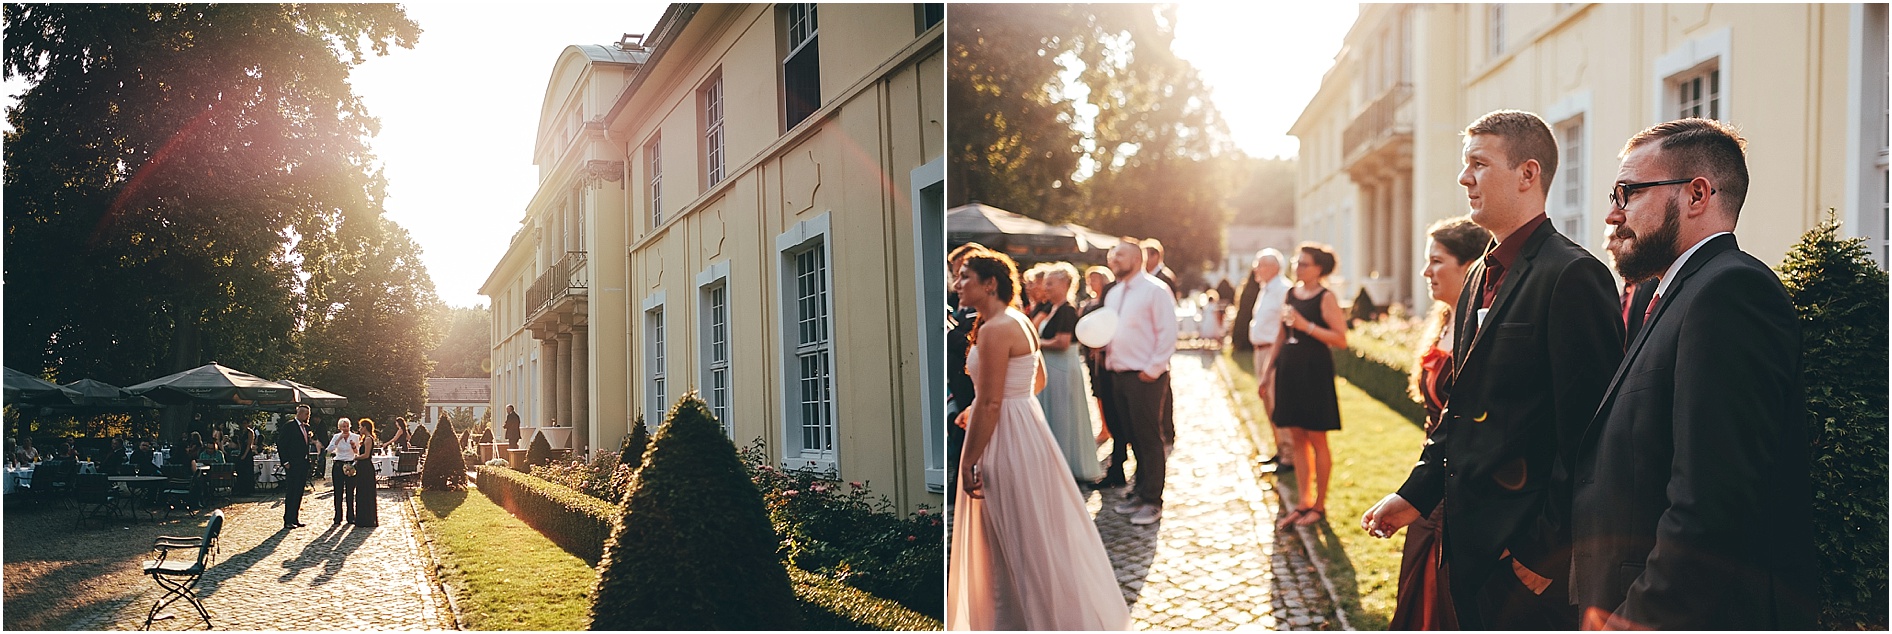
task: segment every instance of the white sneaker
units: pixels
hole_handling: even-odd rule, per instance
[[[1154,504],[1146,504],[1129,519],[1129,524],[1141,526],[1153,524],[1159,521],[1162,515],[1162,506]]]
[[[1131,514],[1136,513],[1146,506],[1141,499],[1132,494],[1127,495],[1125,501],[1114,506],[1113,510],[1120,514]]]

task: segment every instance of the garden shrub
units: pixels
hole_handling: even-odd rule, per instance
[[[429,440],[430,442],[422,467],[421,480],[423,489],[435,491],[462,491],[467,487],[466,465],[460,452],[453,444],[454,436],[450,433],[434,434]],[[420,434],[426,433],[424,427]]]
[[[1255,302],[1261,291],[1261,285],[1255,280],[1252,270],[1244,278],[1244,282],[1235,299],[1237,310],[1230,323],[1231,343],[1237,353],[1251,353],[1253,346],[1248,334],[1252,324]]]
[[[649,444],[649,435],[644,417],[640,414],[634,420],[630,432],[626,435],[620,451],[619,462],[628,466],[635,470],[641,466]]]
[[[1805,234],[1786,256],[1779,272],[1800,316],[1802,348],[1802,378],[1806,400],[1814,528],[1822,582],[1821,624],[1828,628],[1885,630],[1887,626],[1887,393],[1888,341],[1886,328],[1888,283],[1886,273],[1878,268],[1862,239],[1838,239],[1838,223],[1830,217]]]
[[[941,621],[916,612],[888,599],[880,598],[819,575],[790,567],[788,571],[806,628],[819,631],[939,631],[944,629]]]
[[[412,433],[410,441],[412,446],[420,448],[425,452],[431,449],[431,435],[424,425],[419,427]]]
[[[488,466],[503,467],[510,467],[510,464],[508,460],[504,458],[496,458],[485,461],[484,465]]]
[[[1360,322],[1347,332],[1349,348],[1333,352],[1336,374],[1423,429],[1425,418],[1424,406],[1413,401],[1407,391],[1409,369],[1415,360],[1416,341],[1422,322],[1408,320],[1398,315],[1392,315],[1378,320]]]
[[[775,554],[776,543],[761,496],[747,475],[735,448],[694,391],[676,402],[652,442],[647,457],[622,505],[622,518],[606,546],[593,596],[591,630],[750,629],[803,629],[803,624],[787,571]],[[940,568],[936,559],[931,568],[936,576]]]
[[[760,438],[742,453],[752,479],[763,493],[773,527],[778,535],[780,556],[794,567],[828,576],[856,588],[895,601],[915,611],[938,618],[943,616],[944,579],[938,572],[939,562],[944,561],[944,526],[938,514],[922,506],[909,515],[898,514],[889,500],[872,495],[864,482],[839,482],[820,472],[779,469],[769,464]]]
[[[543,432],[536,432],[529,446],[523,465],[515,465],[521,472],[528,472],[532,466],[548,464],[552,457],[552,450]]]
[[[574,460],[553,460],[545,465],[534,466],[530,468],[531,475],[613,504],[622,500],[623,493],[628,487],[631,468],[619,464],[619,454],[602,450],[594,460],[588,463]]]
[[[548,481],[501,466],[482,466],[477,468],[480,476],[478,489],[485,495],[568,552],[595,566],[602,558],[604,546],[611,533],[619,512],[614,505]]]

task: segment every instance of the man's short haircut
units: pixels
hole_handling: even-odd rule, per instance
[[[1251,269],[1265,259],[1272,259],[1277,268],[1277,275],[1285,274],[1287,269],[1284,254],[1277,249],[1271,247],[1267,247],[1256,252],[1254,265],[1251,265]]]
[[[1158,256],[1164,255],[1164,248],[1161,242],[1155,238],[1142,239],[1139,244],[1144,252],[1147,260],[1149,255],[1153,253]]]
[[[1141,241],[1135,238],[1126,236],[1119,237],[1120,242],[1119,247],[1126,246],[1131,247],[1127,250],[1132,252],[1136,258],[1136,262],[1139,272],[1147,261],[1146,252],[1147,247],[1140,247]],[[1160,249],[1160,242],[1157,247]]]
[[[299,403],[295,407],[296,410],[312,410],[311,405]]]
[[[1626,144],[1621,154],[1626,155],[1636,148],[1653,142],[1660,151],[1656,162],[1670,171],[1669,178],[1691,178],[1704,176],[1710,179],[1717,195],[1728,197],[1727,206],[1737,219],[1749,186],[1749,175],[1745,158],[1746,141],[1734,127],[1718,120],[1698,118],[1685,118],[1657,124],[1634,135]]]
[[[1558,165],[1558,145],[1550,127],[1535,113],[1509,109],[1493,111],[1481,117],[1466,128],[1462,134],[1466,136],[1487,135],[1503,139],[1506,156],[1510,162],[1506,169],[1516,169],[1527,160],[1536,160],[1541,168],[1540,188],[1547,196]]]

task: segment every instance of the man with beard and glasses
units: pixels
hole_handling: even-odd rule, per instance
[[[1635,338],[1642,323],[1647,308],[1656,288],[1658,281],[1650,278],[1632,279],[1624,276],[1621,297],[1622,316],[1625,327],[1624,347]],[[1612,262],[1619,262],[1623,256],[1627,243],[1625,236],[1626,230],[1617,225],[1606,225],[1606,250],[1612,257]]]
[[[1584,629],[1811,629],[1816,625],[1818,578],[1814,558],[1806,426],[1800,367],[1800,334],[1795,309],[1774,271],[1739,248],[1733,232],[1749,185],[1744,138],[1721,121],[1690,118],[1658,124],[1631,137],[1624,149],[1607,219],[1621,239],[1616,269],[1624,278],[1659,280],[1645,318],[1575,451],[1571,599],[1580,607]]]
[[[1464,629],[1571,629],[1578,622],[1569,600],[1569,460],[1579,434],[1594,413],[1612,371],[1622,358],[1622,328],[1614,283],[1607,267],[1548,223],[1545,208],[1559,153],[1554,135],[1540,117],[1527,111],[1499,110],[1467,126],[1460,184],[1465,187],[1473,222],[1490,232],[1497,245],[1467,270],[1467,285],[1454,311],[1453,382],[1438,424],[1406,482],[1364,514],[1362,528],[1383,539],[1444,503],[1446,510],[1441,530],[1455,611]]]

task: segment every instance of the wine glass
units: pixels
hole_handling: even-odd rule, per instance
[[[1286,339],[1286,343],[1290,344],[1299,343],[1296,335],[1298,331],[1294,328],[1296,321],[1296,311],[1291,307],[1284,309],[1283,318],[1283,326],[1288,329],[1288,335]]]

